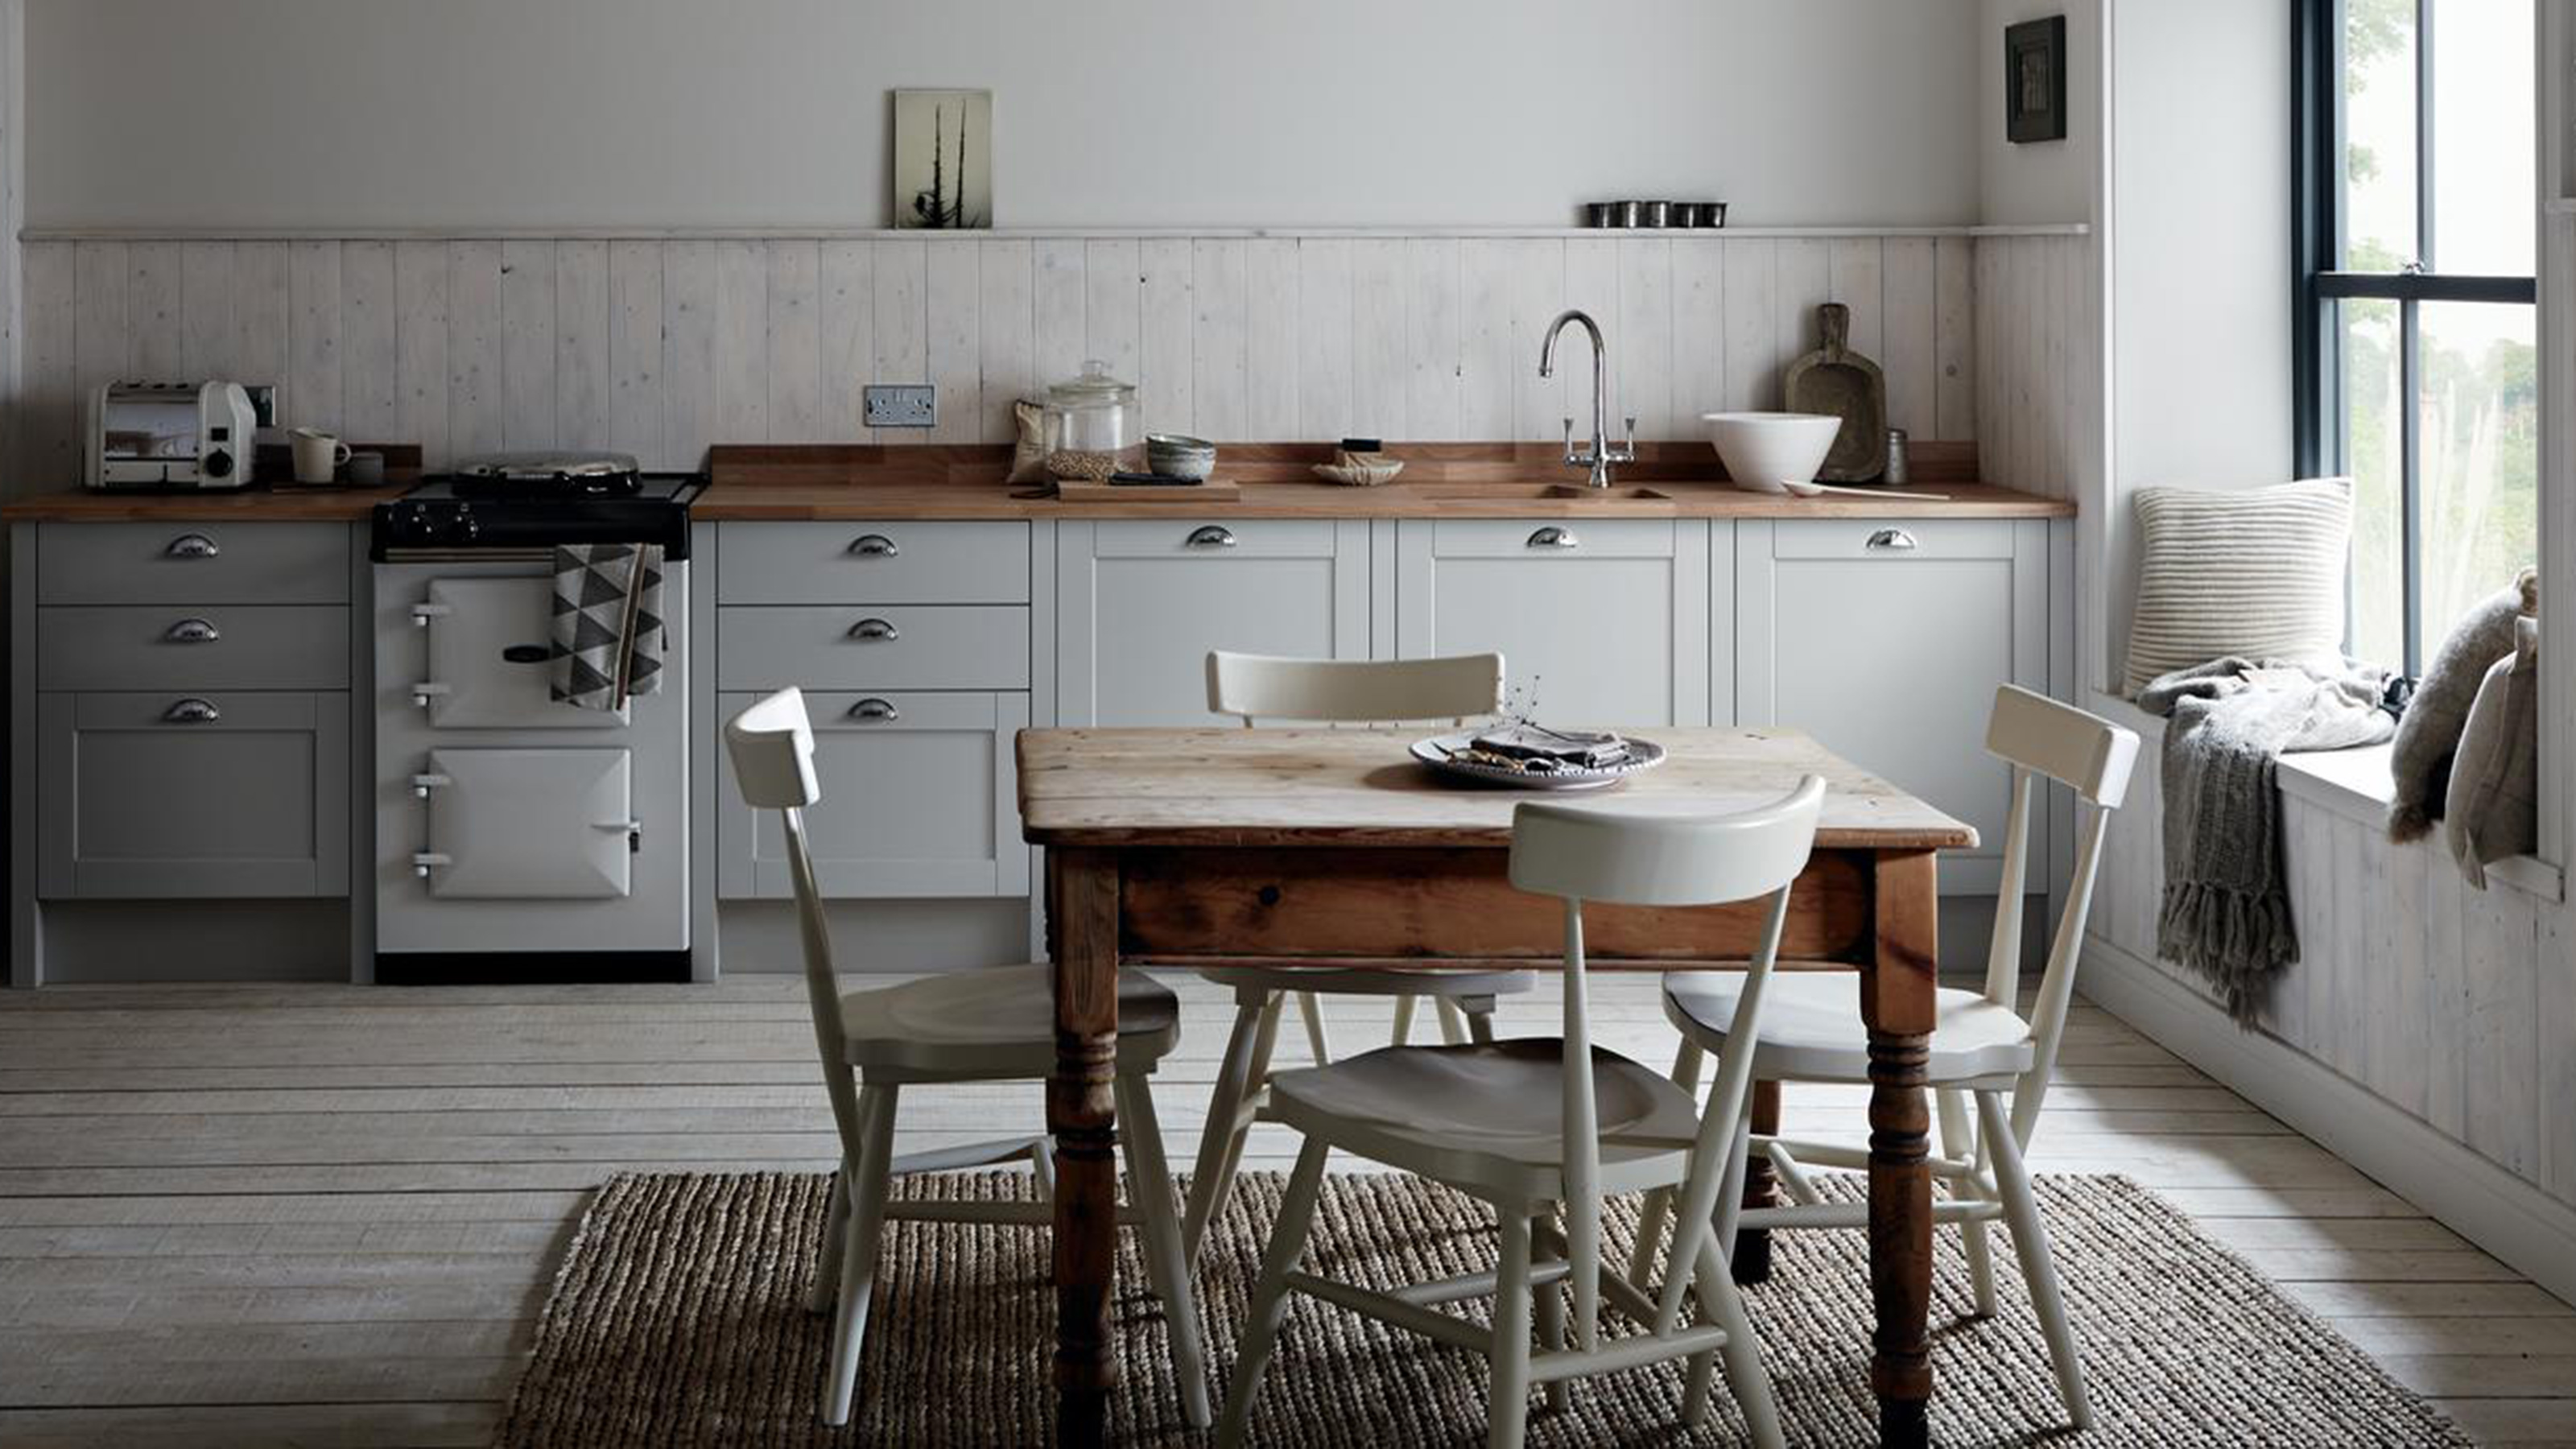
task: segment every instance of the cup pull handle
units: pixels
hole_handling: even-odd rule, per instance
[[[1185,540],[1187,546],[1195,548],[1232,548],[1237,546],[1238,540],[1230,530],[1221,526],[1207,525],[1195,529]]]
[[[847,552],[852,555],[866,557],[899,557],[899,548],[892,539],[882,534],[870,533],[859,537],[848,546]]]
[[[1579,539],[1569,530],[1554,525],[1535,530],[1527,539],[1526,546],[1535,549],[1539,548],[1569,550],[1579,547]]]
[[[210,559],[220,556],[220,547],[212,538],[200,533],[187,533],[174,539],[165,547],[165,556],[182,559]]]
[[[167,722],[185,724],[216,723],[222,718],[219,708],[210,701],[200,698],[185,698],[174,703],[164,712],[163,719]]]
[[[894,722],[901,718],[899,711],[893,703],[882,698],[872,697],[858,701],[847,712],[848,718],[872,722]]]
[[[1917,540],[1908,532],[1899,528],[1884,528],[1871,533],[1864,546],[1871,551],[1912,551],[1918,548]]]
[[[860,620],[846,632],[849,639],[863,641],[895,641],[901,638],[899,629],[890,621],[876,616]]]
[[[217,642],[221,637],[219,629],[210,621],[203,618],[191,617],[175,622],[165,633],[165,640],[172,643],[193,644]]]

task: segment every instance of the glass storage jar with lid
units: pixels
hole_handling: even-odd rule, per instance
[[[1136,386],[1113,378],[1105,361],[1086,360],[1080,376],[1052,384],[1047,391],[1043,430],[1047,445],[1046,470],[1060,480],[1099,482],[1121,471],[1143,471],[1145,464],[1142,423],[1136,404]]]

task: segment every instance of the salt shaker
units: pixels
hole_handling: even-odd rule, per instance
[[[1910,481],[1908,433],[1902,428],[1891,428],[1887,434],[1885,460],[1881,481],[1890,485],[1904,485]]]

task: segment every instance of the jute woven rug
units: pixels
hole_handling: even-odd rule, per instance
[[[823,1225],[828,1180],[816,1175],[621,1175],[600,1192],[570,1248],[498,1440],[503,1446],[750,1445],[1038,1445],[1048,1441],[1052,1307],[1045,1234],[1007,1226],[906,1224],[890,1226],[861,1376],[862,1409],[847,1431],[825,1430],[815,1416],[829,1323],[800,1307]],[[2064,1443],[2176,1446],[2466,1445],[2469,1440],[2179,1214],[2125,1178],[2043,1176],[2042,1198],[2085,1359],[2098,1427],[2082,1437],[2065,1430],[2041,1336],[1998,1236],[1999,1317],[1973,1321],[1954,1232],[1940,1233],[1934,1320],[1935,1441],[1945,1445]],[[1293,1299],[1280,1350],[1261,1389],[1252,1438],[1265,1446],[1430,1445],[1482,1442],[1487,1372],[1481,1361],[1309,1300]],[[1866,1370],[1869,1305],[1860,1232],[1780,1234],[1772,1281],[1748,1295],[1783,1418],[1796,1445],[1866,1445],[1876,1441]],[[1310,1264],[1380,1285],[1491,1267],[1491,1221],[1482,1205],[1403,1176],[1333,1176],[1322,1200]],[[1533,1406],[1533,1445],[1738,1443],[1744,1430],[1728,1396],[1696,1435],[1677,1427],[1682,1367],[1673,1364],[1580,1382],[1566,1412]],[[1203,1442],[1181,1419],[1160,1306],[1146,1291],[1134,1233],[1123,1233],[1115,1323],[1126,1372],[1113,1409],[1122,1441],[1160,1446]],[[1248,1292],[1283,1183],[1277,1174],[1247,1174],[1200,1267],[1200,1303],[1221,1395]],[[943,1195],[1022,1196],[1028,1177],[985,1172],[935,1180]],[[1615,1241],[1633,1236],[1635,1200],[1609,1205]]]

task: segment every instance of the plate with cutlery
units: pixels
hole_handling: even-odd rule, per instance
[[[1412,756],[1437,772],[1483,784],[1560,791],[1600,789],[1662,763],[1666,751],[1651,741],[1600,731],[1559,731],[1524,720],[1442,735],[1418,741],[1411,747]]]

